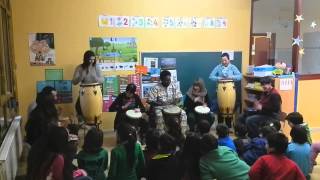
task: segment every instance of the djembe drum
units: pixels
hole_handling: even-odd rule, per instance
[[[136,127],[138,126],[139,122],[139,121],[142,117],[142,112],[141,114],[140,109],[134,109],[130,110],[127,110],[126,113],[126,122]]]
[[[102,95],[101,88],[99,83],[94,83],[90,84],[81,84],[80,87],[80,104],[83,115],[87,124],[93,125],[97,125],[98,118],[99,118],[102,113]]]
[[[222,118],[233,118],[235,104],[236,98],[236,94],[234,82],[231,80],[220,80],[219,82],[218,80],[217,93],[217,97],[220,114]]]
[[[181,108],[177,107],[179,106],[172,105],[171,105],[164,107],[162,110],[163,118],[164,122],[166,125],[170,124],[170,121],[174,120],[178,120],[178,121],[180,125],[181,120],[180,118],[181,112]]]
[[[210,126],[213,122],[213,119],[210,113],[210,108],[209,108],[206,106],[197,106],[194,108],[195,114],[195,118],[197,123],[199,122],[197,121],[203,120],[207,120],[210,124]]]

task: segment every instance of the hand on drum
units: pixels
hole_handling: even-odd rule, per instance
[[[262,110],[262,106],[260,102],[259,101],[255,101],[254,104],[254,109],[257,110]]]

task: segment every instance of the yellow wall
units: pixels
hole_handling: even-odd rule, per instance
[[[20,103],[20,112],[25,120],[27,106],[35,97],[35,86],[37,80],[44,80],[44,68],[64,68],[64,79],[71,79],[75,66],[81,63],[83,52],[89,48],[89,37],[98,36],[137,37],[138,52],[147,51],[204,51],[235,50],[243,52],[243,72],[247,68],[249,56],[249,44],[251,0],[202,0],[200,1],[190,0],[78,0],[12,0],[13,22],[15,53],[17,68],[18,96]],[[161,28],[157,29],[125,29],[99,28],[97,24],[97,17],[102,14],[136,16],[174,16],[227,17],[229,26],[227,29],[165,29]],[[32,32],[53,32],[55,36],[56,60],[56,66],[52,67],[33,67],[29,65],[28,52],[28,33]],[[113,118],[109,113],[105,113],[104,116],[104,128],[108,129],[112,128]],[[73,114],[73,104],[63,105],[64,113],[68,115]],[[74,98],[77,97],[77,88],[73,89]]]
[[[320,140],[320,130],[317,129],[320,128],[320,97],[319,93],[320,85],[320,80],[302,80],[304,81],[299,81],[298,90],[298,102],[297,111],[301,113],[304,117],[304,119],[309,125],[311,129],[314,129],[313,133],[312,131],[313,140]]]

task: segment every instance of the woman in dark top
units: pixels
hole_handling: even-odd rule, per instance
[[[110,112],[117,112],[114,123],[114,128],[116,131],[118,127],[126,117],[126,111],[131,109],[140,108],[141,113],[142,112],[145,112],[145,109],[141,101],[140,97],[136,94],[135,95],[136,89],[136,85],[132,84],[128,84],[125,92],[120,94],[112,104],[109,109]]]
[[[192,87],[190,87],[186,94],[186,98],[184,102],[184,107],[186,111],[188,119],[187,120],[189,127],[191,131],[194,131],[194,129],[196,122],[195,112],[194,108],[201,105],[206,106],[210,105],[210,103],[208,95],[207,90],[204,83],[202,79],[199,79],[193,83]]]
[[[30,144],[31,145],[40,137],[47,134],[49,127],[53,126],[57,126],[58,122],[58,112],[55,106],[54,102],[55,100],[53,96],[49,93],[42,92],[37,95],[36,101],[37,105],[35,109],[31,111],[29,118],[26,124],[25,131],[26,129],[26,142]]]

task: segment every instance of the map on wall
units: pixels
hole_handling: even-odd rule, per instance
[[[55,65],[56,61],[55,56],[54,37],[54,33],[30,33],[29,36],[29,54],[30,64],[33,65]]]
[[[99,59],[98,62],[101,63],[128,63],[137,62],[137,49],[136,38],[128,37],[91,37],[90,40],[90,49],[97,55]]]

